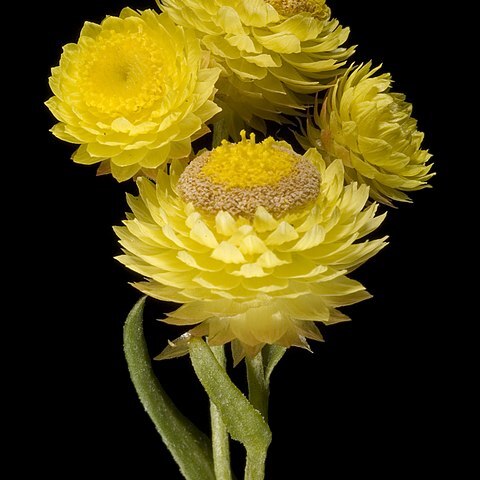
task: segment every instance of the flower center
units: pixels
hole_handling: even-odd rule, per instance
[[[271,5],[283,16],[290,17],[300,13],[308,13],[317,18],[322,19],[330,15],[330,10],[325,4],[325,0],[265,0]]]
[[[263,207],[277,218],[306,206],[317,198],[320,191],[320,176],[318,170],[310,161],[294,152],[288,144],[276,141],[270,137],[256,145],[254,133],[247,141],[245,131],[241,131],[242,141],[236,144],[232,144],[224,140],[221,145],[212,151],[201,154],[190,163],[181,175],[177,186],[179,194],[186,202],[190,202],[199,209],[211,214],[215,214],[223,210],[235,215],[241,215],[248,218],[253,216],[258,207]]]
[[[84,48],[77,64],[79,75],[79,87],[86,105],[108,114],[118,114],[125,115],[151,107],[155,102],[162,98],[165,88],[165,73],[166,58],[152,39],[145,32],[123,32],[105,31],[95,40]]]
[[[255,134],[250,136],[250,141],[246,140],[245,133],[242,131],[242,143],[233,144],[223,141],[221,146],[214,149],[210,154],[208,160],[201,169],[201,173],[209,178],[214,183],[222,184],[227,187],[248,187],[274,184],[291,173],[293,166],[298,160],[296,155],[290,150],[276,146],[274,141],[271,137],[261,144],[255,144]]]

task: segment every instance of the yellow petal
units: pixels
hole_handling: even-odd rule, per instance
[[[294,227],[286,222],[281,222],[278,226],[265,240],[266,245],[271,246],[275,246],[282,245],[291,241],[296,240],[299,236]]]
[[[222,241],[214,250],[210,256],[215,259],[223,262],[227,264],[236,264],[245,263],[246,261],[242,253],[237,247],[226,241]]]

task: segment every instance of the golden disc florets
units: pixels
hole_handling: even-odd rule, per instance
[[[266,0],[271,5],[282,15],[288,17],[303,13],[308,13],[317,18],[322,19],[329,16],[330,10],[325,4],[325,0]]]
[[[243,130],[241,143],[232,143],[225,141],[213,151],[203,153],[193,160],[181,175],[178,184],[178,190],[183,199],[205,212],[213,215],[223,210],[233,215],[239,215],[249,218],[253,216],[258,207],[263,207],[276,218],[306,206],[319,196],[321,182],[318,170],[308,159],[295,153],[287,143],[275,141],[271,136],[261,143],[255,143],[255,135],[251,135],[248,141]]]

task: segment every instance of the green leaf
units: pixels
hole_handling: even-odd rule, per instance
[[[245,479],[260,480],[264,478],[264,466],[267,452],[271,439],[271,431],[259,412],[252,405],[243,394],[232,382],[215,357],[209,346],[201,338],[193,338],[190,342],[190,357],[196,374],[206,391],[210,399],[216,406],[220,412],[223,421],[232,438],[240,442],[245,446],[247,453],[247,463]]]
[[[124,350],[131,378],[141,402],[152,420],[161,436],[163,441],[179,466],[182,474],[188,480],[215,480],[212,457],[211,444],[209,438],[194,426],[175,406],[160,384],[152,369],[150,357],[143,334],[143,313],[145,296],[136,303],[128,316],[124,328]]]
[[[277,345],[265,345],[262,351],[263,355],[264,371],[266,384],[269,385],[271,375],[274,369],[285,353],[287,348]]]
[[[245,360],[247,371],[247,376],[249,392],[249,400],[254,407],[260,412],[265,420],[268,421],[269,386],[265,376],[263,357],[263,353],[261,350],[255,357],[251,358],[246,357]]]

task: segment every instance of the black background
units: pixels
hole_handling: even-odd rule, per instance
[[[267,478],[343,478],[346,474],[392,477],[392,473],[408,477],[461,468],[462,462],[455,453],[461,392],[458,351],[464,340],[459,318],[452,317],[453,300],[463,278],[455,272],[460,258],[453,247],[458,229],[459,175],[454,162],[459,156],[457,146],[461,125],[452,126],[458,117],[452,76],[445,74],[447,58],[442,45],[456,33],[451,11],[421,10],[418,1],[389,2],[374,0],[347,2],[330,0],[334,15],[352,28],[350,42],[358,45],[356,60],[383,63],[384,70],[392,72],[396,90],[406,93],[422,131],[426,132],[425,146],[434,154],[436,176],[432,181],[433,189],[413,193],[414,204],[390,211],[381,232],[390,234],[390,246],[352,275],[365,284],[375,298],[345,310],[354,321],[323,329],[326,342],[313,345],[314,354],[291,348],[273,374],[270,424],[274,435],[267,466]],[[32,158],[28,172],[34,186],[26,222],[34,231],[33,249],[38,262],[17,289],[24,296],[18,308],[30,350],[21,354],[29,362],[22,374],[29,395],[19,421],[19,444],[31,460],[18,466],[64,479],[76,475],[132,475],[136,478],[180,479],[179,472],[137,399],[130,382],[122,351],[122,322],[139,295],[128,283],[135,277],[111,258],[120,252],[110,225],[119,225],[125,214],[124,190],[134,191],[132,185],[118,185],[111,177],[95,177],[95,168],[76,165],[68,159],[75,147],[58,141],[48,131],[55,121],[43,103],[50,95],[47,81],[50,67],[57,65],[63,44],[76,41],[84,20],[100,22],[106,14],[117,14],[124,5],[118,0],[42,3],[31,12],[28,88],[28,117],[32,131],[23,149]],[[154,364],[160,380],[179,407],[207,432],[207,401],[186,358]],[[168,338],[175,338],[181,331],[154,321],[172,306],[149,300],[147,304],[145,327],[152,356],[160,351]],[[154,7],[154,0],[132,0],[128,6],[140,8]],[[242,448],[234,444],[235,468],[240,473]],[[232,376],[243,386],[244,366],[237,367]]]

